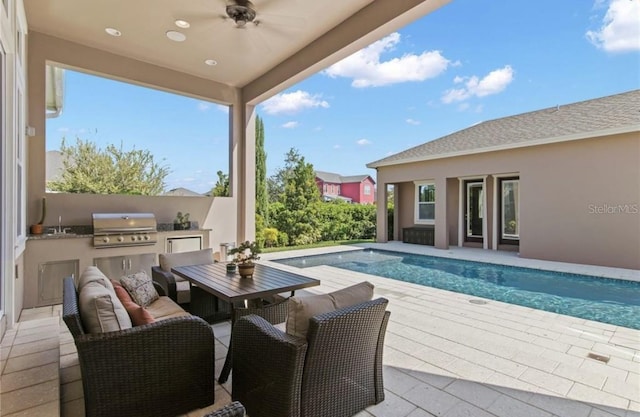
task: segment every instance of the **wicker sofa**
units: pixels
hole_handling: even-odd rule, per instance
[[[156,322],[112,331],[90,333],[86,326],[87,317],[83,319],[79,305],[79,296],[74,278],[66,277],[63,283],[63,319],[72,334],[77,349],[83,384],[86,417],[118,416],[145,417],[176,416],[214,403],[214,336],[212,328],[203,319],[176,310],[162,317],[156,317]],[[164,304],[154,311],[165,312],[180,308],[167,297],[159,297]]]
[[[382,367],[382,354],[389,313],[386,309],[388,302],[384,297],[317,315],[309,320],[307,337],[299,337],[286,333],[259,316],[249,315],[238,319],[234,326],[232,350],[233,357],[232,399],[242,402],[251,417],[345,417],[354,415],[368,406],[382,402],[384,398]]]

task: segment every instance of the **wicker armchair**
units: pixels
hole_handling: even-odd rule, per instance
[[[310,321],[309,332],[306,339],[289,335],[279,330],[259,316],[251,315],[240,318],[235,324],[233,330],[233,359],[232,398],[243,403],[251,417],[345,417],[354,415],[368,406],[382,402],[384,398],[382,359],[384,340],[389,314],[386,310],[388,302],[384,297],[313,317]]]
[[[174,416],[214,404],[214,336],[212,328],[203,320],[194,316],[185,316],[167,319],[129,329],[98,334],[85,333],[78,306],[78,297],[73,277],[66,277],[63,284],[63,318],[73,337],[77,349],[83,384],[86,417],[109,417],[114,416],[149,417]]]

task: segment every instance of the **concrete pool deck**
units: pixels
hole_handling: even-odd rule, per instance
[[[640,416],[640,331],[490,300],[483,304],[470,303],[476,297],[326,266],[299,269],[268,261],[275,259],[348,250],[355,247],[334,247],[264,254],[262,260],[280,268],[298,271],[321,280],[322,286],[313,288],[308,292],[327,292],[364,280],[372,282],[376,287],[375,294],[390,299],[389,309],[392,313],[386,339],[384,356],[386,401],[369,409],[357,416],[472,416],[476,417],[491,416],[512,417],[523,416]],[[532,260],[519,258],[517,254],[462,248],[454,248],[444,251],[428,247],[391,242],[384,244],[365,244],[356,246],[423,254],[617,278],[638,280],[638,271]],[[607,363],[589,357],[590,353],[608,359]]]

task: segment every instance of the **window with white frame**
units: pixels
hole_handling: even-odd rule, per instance
[[[502,243],[510,243],[507,241],[518,241],[520,236],[519,223],[519,179],[517,178],[501,179],[501,237]]]
[[[23,245],[26,238],[26,194],[25,145],[24,104],[24,88],[18,76],[17,79],[15,117],[16,128],[14,137],[15,141],[14,147],[15,151],[15,167],[16,189],[15,193],[16,211],[16,243]]]
[[[415,212],[415,223],[433,224],[435,220],[435,184],[432,182],[416,182],[415,185],[416,195],[415,199],[416,203]]]
[[[371,185],[369,184],[365,184],[363,190],[364,195],[371,195]]]
[[[26,218],[26,155],[25,134],[26,122],[25,116],[26,112],[25,85],[25,42],[26,22],[22,14],[18,14],[16,21],[15,46],[16,50],[14,63],[15,67],[14,78],[15,78],[14,125],[14,130],[13,135],[14,139],[15,171],[15,193],[16,211],[15,215],[16,255],[22,252],[25,248],[25,244],[27,231]]]

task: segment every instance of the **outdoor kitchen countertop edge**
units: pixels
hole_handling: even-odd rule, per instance
[[[80,238],[92,238],[94,234],[79,234],[67,233],[65,234],[62,233],[58,234],[43,234],[37,235],[31,234],[27,235],[27,240],[40,240],[57,239]]]

